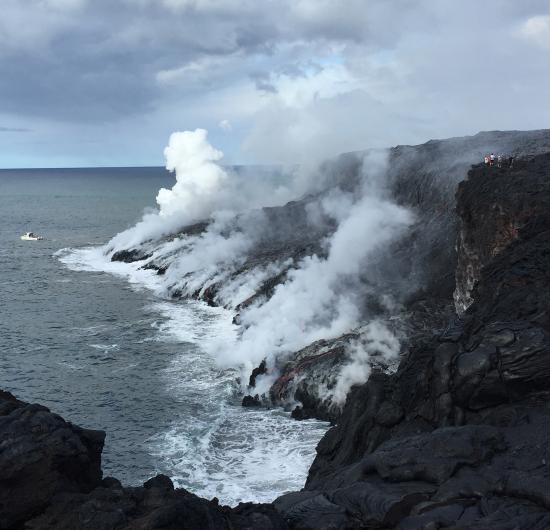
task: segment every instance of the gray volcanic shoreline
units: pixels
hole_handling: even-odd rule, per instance
[[[296,350],[289,348],[276,354],[252,343],[249,347],[264,361],[258,361],[253,376],[243,403],[248,406],[283,406],[299,419],[316,418],[335,423],[341,414],[345,398],[336,399],[334,395],[343,369],[353,361],[352,347],[370,340],[368,324],[375,321],[402,342],[391,359],[381,355],[380,350],[371,348],[364,372],[376,369],[395,370],[400,357],[405,356],[409,345],[446,327],[455,316],[455,300],[471,288],[471,279],[458,269],[455,245],[459,237],[459,219],[455,212],[455,189],[464,180],[471,165],[480,162],[485,154],[492,152],[527,158],[550,151],[550,131],[482,132],[474,136],[431,141],[417,146],[398,146],[388,151],[381,201],[386,197],[414,215],[414,222],[384,246],[378,247],[359,264],[356,275],[335,280],[340,296],[354,299],[360,313],[358,321],[339,334],[327,335]],[[111,251],[111,260],[135,263],[145,269],[152,269],[167,279],[167,294],[176,299],[189,298],[228,308],[236,314],[234,321],[245,335],[254,324],[254,306],[259,307],[263,315],[268,314],[267,305],[281,288],[290,283],[310,259],[328,260],[327,241],[333,240],[340,226],[330,215],[313,219],[311,214],[327,196],[331,200],[335,193],[356,196],[364,193],[365,176],[378,161],[366,152],[345,154],[319,167],[319,190],[280,207],[265,208],[239,217],[225,229],[230,240],[232,229],[237,235],[253,233],[250,245],[232,262],[220,264],[221,272],[216,268],[188,272],[183,276],[171,273],[178,270],[178,261],[193,251],[193,241],[208,237],[209,221],[193,224],[160,241],[149,241],[132,248]],[[263,278],[244,299],[227,298],[231,285],[246,284],[255,275]],[[176,251],[167,241],[177,242],[178,238],[191,242]],[[286,315],[277,314],[270,323],[274,326]],[[283,303],[287,292],[281,291],[278,303]],[[328,305],[335,300],[322,300]]]

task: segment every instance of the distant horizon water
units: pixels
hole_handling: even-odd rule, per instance
[[[0,167],[0,172],[23,171],[73,171],[88,170],[92,171],[96,170],[100,171],[107,170],[163,170],[167,173],[174,173],[166,168],[164,165],[123,165],[105,166],[99,165],[97,166],[73,166],[29,167]],[[245,164],[247,163],[225,164],[221,163],[221,167],[232,168],[272,168],[291,167],[296,164],[268,163],[263,163]]]

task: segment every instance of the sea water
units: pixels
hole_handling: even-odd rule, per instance
[[[0,388],[10,391],[22,400],[41,403],[75,424],[108,432],[103,453],[103,474],[115,476],[127,485],[137,485],[158,473],[168,474],[176,484],[204,497],[217,496],[222,503],[235,504],[241,501],[268,501],[285,492],[302,488],[317,443],[328,425],[317,421],[295,422],[282,410],[246,409],[241,407],[236,370],[219,368],[203,349],[206,342],[235,334],[231,313],[196,302],[167,300],[159,296],[153,271],[139,271],[137,265],[107,262],[100,249],[112,236],[135,223],[147,207],[153,206],[157,189],[173,185],[173,177],[161,168],[29,170],[1,170],[0,178]],[[44,236],[44,241],[20,241],[20,236],[29,230]]]

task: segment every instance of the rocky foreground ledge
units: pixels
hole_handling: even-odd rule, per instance
[[[105,435],[104,431],[86,430],[69,423],[43,406],[22,402],[9,393],[0,391],[0,529],[109,530],[198,529],[211,530],[239,529],[262,530],[285,530],[289,527],[271,505],[242,504],[233,509],[219,505],[216,500],[209,501],[200,498],[183,489],[175,489],[170,479],[162,475],[152,478],[141,487],[123,487],[116,478],[102,478],[101,456]]]

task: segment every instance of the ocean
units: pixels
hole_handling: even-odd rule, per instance
[[[222,503],[233,505],[242,501],[269,502],[282,493],[302,488],[318,442],[328,425],[314,420],[296,422],[280,409],[242,409],[236,370],[219,367],[202,346],[209,340],[219,341],[235,332],[230,311],[191,301],[176,301],[157,295],[154,273],[103,259],[101,248],[112,236],[133,225],[147,208],[154,207],[158,188],[172,186],[175,178],[162,168],[104,168],[96,169],[0,170],[0,386],[23,400],[42,404],[75,424],[108,432],[102,461],[105,476],[115,476],[127,485],[137,485],[160,472],[170,476],[176,484],[204,497],[218,497]],[[44,241],[20,241],[20,236],[29,230],[44,236]]]

